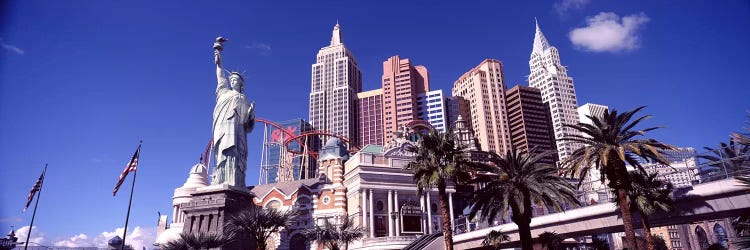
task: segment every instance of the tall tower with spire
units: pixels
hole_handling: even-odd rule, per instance
[[[362,76],[355,57],[344,45],[340,26],[337,22],[333,30],[330,45],[322,48],[317,52],[316,63],[312,64],[312,76],[309,109],[309,120],[314,129],[325,131],[348,138],[353,145],[357,145],[357,120],[356,107],[357,94],[362,88]]]
[[[578,133],[574,130],[565,126],[578,124],[578,107],[575,89],[572,77],[568,76],[566,67],[561,64],[558,50],[547,41],[536,21],[536,28],[532,51],[529,59],[530,72],[528,79],[529,86],[540,89],[542,94],[542,101],[549,106],[553,128],[559,159],[563,160],[571,155],[576,148],[574,143],[560,140],[568,135],[576,134]]]

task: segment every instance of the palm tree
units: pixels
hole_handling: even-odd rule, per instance
[[[545,232],[541,234],[540,234],[538,238],[539,241],[544,248],[545,246],[547,250],[555,250],[559,249],[563,239],[560,235],[554,232]]]
[[[727,248],[722,245],[723,244],[717,243],[715,243],[708,246],[707,250],[726,250]]]
[[[341,250],[344,245],[344,249],[348,248],[348,244],[351,242],[361,238],[364,236],[364,229],[354,224],[354,220],[346,216],[341,218],[341,222],[337,223],[332,222],[331,219],[325,219],[322,225],[316,225],[314,227],[303,230],[302,233],[308,240],[316,241],[322,244],[330,250]]]
[[[594,250],[610,250],[609,244],[607,241],[603,240],[598,237],[593,237],[591,245],[591,249]]]
[[[737,238],[734,242],[735,246],[741,249],[750,249],[750,215],[744,215],[735,219],[732,223],[737,235]],[[737,143],[750,148],[750,133],[741,133],[737,132],[732,134],[732,140],[737,142]],[[742,169],[742,173],[734,177],[746,186],[750,187],[750,164],[746,164]],[[747,131],[750,132],[750,128],[746,128]],[[745,155],[749,157],[747,151]],[[746,123],[750,124],[750,120]]]
[[[428,133],[421,136],[417,143],[416,147],[408,149],[416,154],[415,159],[404,168],[413,171],[413,178],[416,184],[419,196],[433,188],[437,187],[438,191],[438,202],[441,212],[442,231],[444,236],[446,249],[452,250],[453,246],[452,231],[449,210],[448,200],[446,189],[448,181],[455,183],[462,183],[469,179],[469,169],[471,165],[465,152],[466,147],[457,142],[455,136],[451,133],[438,132],[434,129],[430,129]]]
[[[555,167],[541,161],[548,154],[527,154],[511,149],[502,157],[490,157],[491,164],[487,164],[483,170],[486,174],[477,176],[474,181],[478,183],[480,187],[475,193],[471,201],[473,205],[469,215],[473,219],[478,213],[481,218],[491,222],[499,215],[506,215],[511,211],[511,220],[518,225],[519,234],[523,250],[533,250],[533,239],[531,234],[530,225],[532,214],[532,204],[553,208],[558,211],[562,211],[563,204],[577,205],[576,190],[568,181],[559,175]]]
[[[160,249],[165,250],[207,250],[213,248],[217,248],[222,246],[228,243],[229,239],[220,234],[214,233],[199,232],[197,233],[181,233],[179,238],[175,240],[171,241],[160,247]]]
[[[634,115],[645,107],[639,107],[635,109],[618,114],[617,110],[606,110],[602,116],[587,116],[593,124],[580,123],[574,126],[568,126],[581,134],[567,135],[563,140],[582,145],[561,163],[567,174],[583,179],[592,167],[600,170],[602,183],[608,182],[608,186],[617,192],[620,200],[619,205],[624,225],[627,242],[630,246],[636,246],[636,241],[629,204],[626,199],[627,190],[631,188],[631,183],[626,164],[633,166],[639,170],[645,172],[637,158],[667,165],[668,161],[663,157],[662,152],[666,150],[675,150],[675,147],[652,139],[636,139],[636,137],[643,136],[648,132],[659,128],[654,127],[638,130],[633,129],[641,122],[651,117],[650,115],[643,116],[631,121]]]
[[[640,212],[642,219],[642,226],[644,231],[648,250],[654,250],[655,242],[650,229],[649,216],[658,211],[662,211],[666,212],[671,210],[674,202],[670,195],[673,189],[673,185],[667,181],[658,180],[658,173],[646,174],[637,171],[629,171],[632,182],[632,188],[627,191],[627,196],[625,200],[629,203],[632,211],[634,210]],[[620,200],[616,193],[615,203],[619,205]]]
[[[491,248],[494,249],[501,249],[501,245],[503,241],[504,242],[510,241],[510,237],[507,235],[501,232],[495,230],[491,230],[485,237],[482,243],[482,246],[486,246]]]
[[[708,147],[703,147],[711,153],[711,154],[698,155],[698,157],[709,161],[707,165],[711,167],[711,168],[701,172],[705,177],[709,181],[731,176],[737,176],[741,177],[744,169],[750,168],[750,145],[744,145],[740,143],[735,143],[736,140],[729,140],[729,144],[724,143],[720,143],[720,147],[715,149]]]
[[[252,206],[251,208],[242,210],[230,216],[228,223],[225,228],[226,231],[240,237],[249,237],[255,242],[257,250],[264,250],[268,248],[267,241],[273,234],[278,232],[284,228],[291,226],[296,220],[299,211],[291,210],[283,211],[279,209],[269,208],[263,208],[256,206]]]

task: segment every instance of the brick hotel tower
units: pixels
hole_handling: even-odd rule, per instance
[[[567,75],[567,68],[561,64],[558,50],[553,46],[550,45],[542,33],[537,22],[533,46],[529,61],[530,71],[528,78],[529,87],[530,86],[541,90],[542,98],[543,102],[549,106],[551,112],[553,128],[559,159],[563,160],[572,154],[576,147],[575,143],[567,142],[560,140],[567,135],[578,133],[576,131],[564,125],[576,125],[579,120],[577,99],[572,78]]]
[[[362,87],[362,76],[356,60],[353,55],[343,44],[340,26],[337,22],[333,30],[330,45],[319,50],[316,57],[316,63],[312,65],[312,75],[309,112],[309,120],[314,129],[325,131],[347,137],[352,143],[357,144],[357,118],[355,101]]]
[[[469,120],[475,137],[478,141],[483,151],[495,152],[502,155],[511,148],[510,135],[509,127],[508,129],[505,101],[505,87],[502,66],[500,61],[493,59],[484,59],[479,65],[465,73],[455,82],[452,91],[453,97],[461,97],[466,100],[470,116],[462,118]]]
[[[359,136],[358,141],[361,148],[362,148],[368,145],[383,145],[384,134],[383,123],[383,88],[364,92],[357,93],[358,125]]]
[[[555,146],[554,136],[552,132],[552,126],[548,106],[542,102],[541,92],[539,89],[518,85],[506,91],[506,98],[509,128],[511,132],[511,144],[518,150],[522,152],[557,152]],[[555,153],[543,158],[544,163],[555,164],[557,156]]]
[[[384,142],[390,141],[393,136],[392,132],[397,131],[400,125],[407,123],[418,118],[416,98],[419,94],[423,94],[429,90],[429,77],[426,67],[422,66],[412,66],[410,59],[403,59],[396,55],[383,62],[382,88],[383,94],[383,108]]]

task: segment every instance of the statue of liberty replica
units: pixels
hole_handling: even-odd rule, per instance
[[[214,61],[216,65],[217,86],[215,91],[216,97],[216,104],[214,108],[212,130],[213,134],[212,149],[216,162],[210,186],[208,180],[207,166],[200,162],[191,169],[191,174],[185,185],[176,189],[173,198],[173,204],[182,223],[182,233],[191,233],[202,232],[222,234],[232,215],[254,206],[252,193],[245,184],[248,151],[247,134],[251,132],[254,126],[254,104],[250,103],[244,93],[244,78],[239,72],[226,72],[222,66],[222,57],[223,43],[228,40],[219,36],[214,44]],[[248,236],[237,236],[233,241],[217,249],[245,250],[254,248],[254,244]]]
[[[245,188],[245,176],[247,168],[247,134],[253,130],[255,117],[254,112],[254,103],[250,104],[244,92],[244,77],[238,72],[229,72],[228,79],[222,66],[221,53],[223,49],[223,43],[228,40],[219,36],[213,46],[214,50],[217,77],[216,98],[216,104],[213,115],[213,149],[216,165],[213,173],[211,185],[219,185],[226,184],[237,187]]]

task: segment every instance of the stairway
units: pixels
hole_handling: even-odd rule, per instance
[[[442,239],[443,233],[440,232],[436,233],[423,235],[418,238],[414,241],[402,249],[405,250],[423,250],[428,249],[426,248],[437,239]]]

